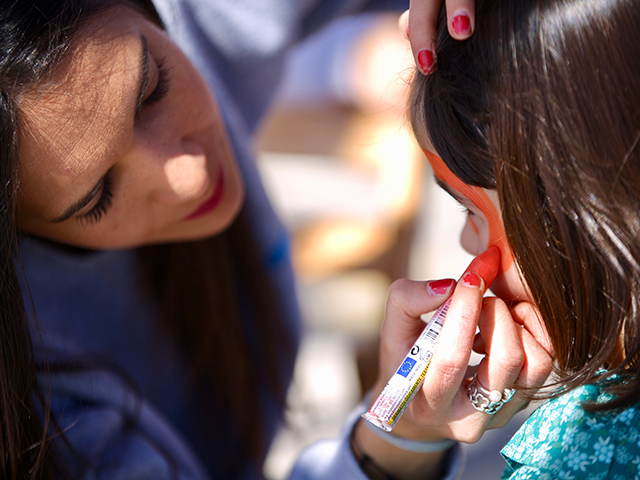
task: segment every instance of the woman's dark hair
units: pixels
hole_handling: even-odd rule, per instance
[[[592,382],[604,375],[621,374],[623,379],[608,386],[615,399],[589,408],[617,408],[640,402],[640,146],[640,2],[623,0],[478,0],[476,31],[470,39],[461,43],[449,37],[443,12],[440,23],[434,74],[416,77],[412,87],[411,110],[413,127],[420,142],[430,142],[453,173],[467,184],[498,189],[507,236],[523,276],[540,311],[555,349],[560,384],[569,389]]]
[[[285,397],[285,366],[293,363],[294,345],[282,325],[282,311],[268,281],[248,223],[243,213],[229,231],[215,238],[199,242],[142,248],[139,253],[150,291],[160,303],[168,324],[189,360],[194,379],[205,395],[215,384],[215,396],[231,411],[238,426],[247,455],[259,461],[265,456],[257,384],[266,385],[283,408]],[[0,3],[0,184],[0,283],[0,477],[7,480],[60,478],[66,471],[55,455],[52,439],[60,435],[45,397],[39,392],[36,381],[38,371],[48,367],[36,364],[23,294],[19,285],[19,257],[16,218],[18,180],[20,115],[18,98],[47,78],[69,49],[77,32],[93,16],[116,4],[127,5],[137,9],[157,24],[162,23],[150,0],[9,0]],[[256,323],[246,324],[241,317],[248,309]]]
[[[213,431],[219,424],[217,417],[221,411],[229,411],[239,427],[244,450],[260,466],[267,452],[264,433],[260,390],[267,386],[280,408],[284,410],[287,385],[284,381],[293,365],[295,353],[295,340],[287,335],[290,330],[283,323],[281,306],[262,265],[265,261],[258,252],[247,215],[244,210],[228,231],[204,241],[142,247],[140,251],[146,279],[153,295],[160,303],[164,324],[179,342],[190,366],[191,379],[201,392],[201,398],[211,415],[202,421],[208,423]],[[236,462],[239,467],[247,458],[237,458]],[[210,397],[213,389],[215,397]]]

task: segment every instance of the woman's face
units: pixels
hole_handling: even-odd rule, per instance
[[[491,245],[497,246],[501,252],[501,264],[499,273],[492,285],[491,289],[495,295],[508,302],[513,301],[530,300],[526,288],[521,277],[518,272],[512,253],[509,247],[500,214],[500,206],[497,191],[467,185],[454,175],[443,162],[441,158],[431,152],[425,151],[428,159],[433,168],[437,183],[465,208],[467,215],[466,221],[461,234],[461,243],[464,249],[471,254],[476,256],[483,252]]]
[[[172,43],[160,28],[132,9],[123,7],[110,9],[85,26],[61,64],[47,82],[23,96],[19,104],[21,114],[18,217],[20,228],[25,232],[67,244],[88,248],[111,249],[135,247],[147,244],[201,239],[225,230],[237,215],[244,197],[244,188],[215,99],[202,78],[180,49]]]

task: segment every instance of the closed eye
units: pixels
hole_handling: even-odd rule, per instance
[[[475,216],[476,214],[475,212],[466,206],[462,204],[459,204],[461,211],[467,216]]]
[[[169,94],[171,83],[170,71],[164,65],[164,61],[159,61],[157,67],[158,75],[158,79],[155,87],[148,97],[144,99],[142,103],[145,107],[159,102]]]
[[[106,175],[102,188],[102,192],[95,206],[89,211],[79,217],[85,224],[94,224],[101,220],[103,216],[107,213],[112,204],[113,192],[111,182],[108,175]]]

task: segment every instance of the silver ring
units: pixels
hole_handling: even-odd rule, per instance
[[[515,389],[506,388],[502,393],[497,390],[488,390],[481,385],[477,378],[477,373],[476,373],[467,388],[467,394],[474,408],[479,411],[492,415],[497,413],[505,403],[509,402],[516,392]]]

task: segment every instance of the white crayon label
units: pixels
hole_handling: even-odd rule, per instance
[[[404,360],[389,381],[368,412],[363,415],[364,418],[385,431],[391,431],[397,422],[406,407],[419,389],[425,376],[434,353],[439,335],[450,304],[450,298],[438,309],[426,326],[406,356]]]

